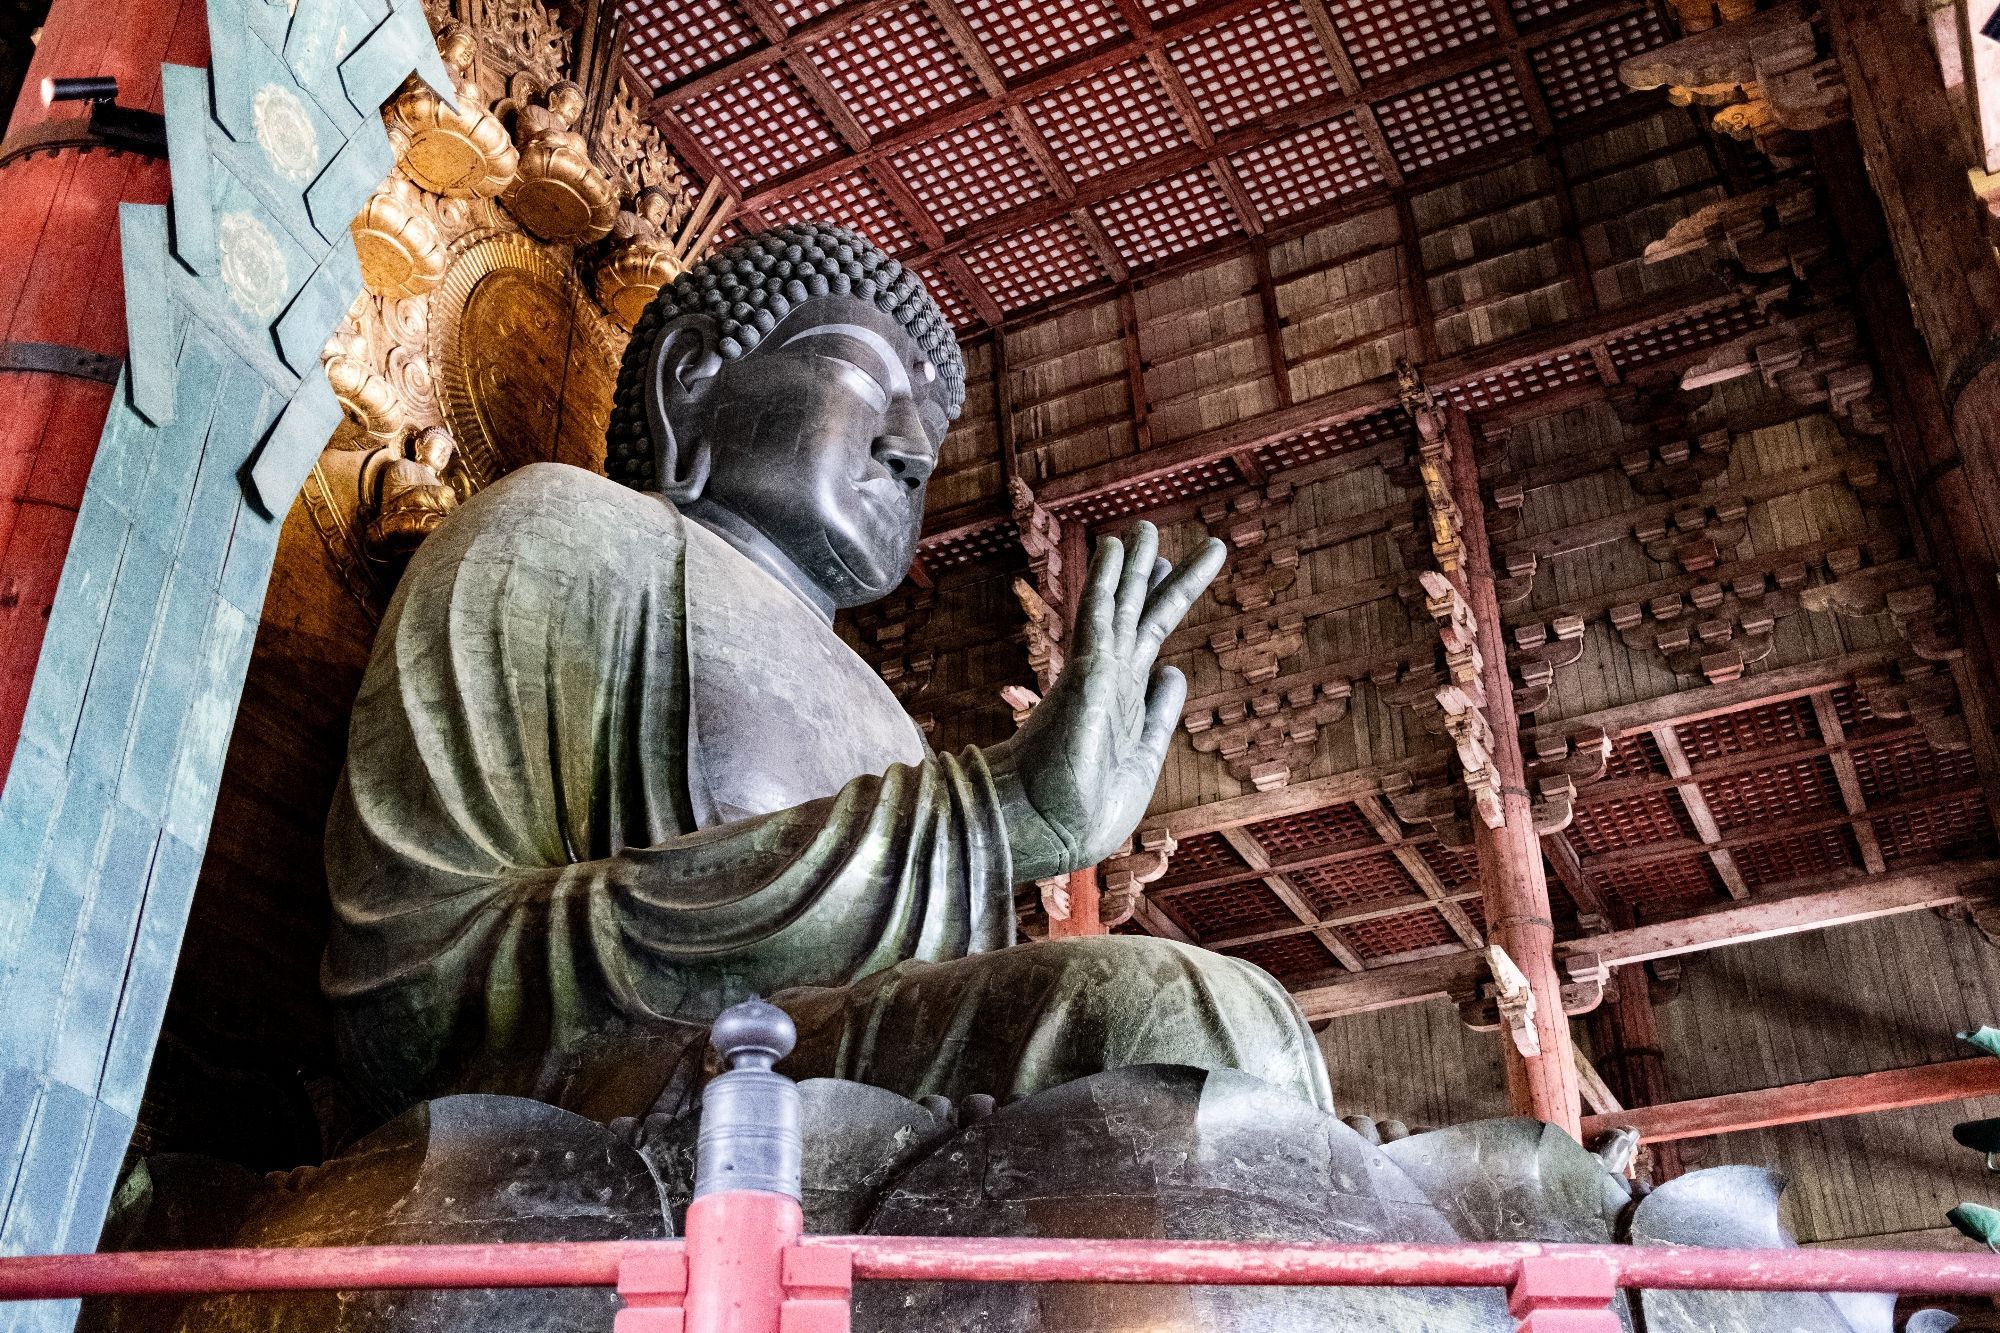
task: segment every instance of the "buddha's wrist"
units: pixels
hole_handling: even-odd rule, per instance
[[[1074,843],[1044,816],[1030,795],[1019,764],[1018,737],[983,751],[1001,821],[1006,831],[1011,857],[1011,879],[1016,884],[1071,872],[1081,863]]]

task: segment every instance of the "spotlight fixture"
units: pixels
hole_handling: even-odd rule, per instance
[[[121,106],[117,103],[118,83],[114,76],[44,77],[39,88],[44,106],[60,102],[85,102],[89,105],[88,132],[91,138],[110,148],[161,158],[166,156],[165,120],[159,113]]]
[[[44,106],[60,101],[115,102],[118,92],[118,83],[114,76],[91,76],[78,78],[52,77],[41,80],[41,98]]]

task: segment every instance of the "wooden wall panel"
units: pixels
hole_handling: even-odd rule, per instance
[[[994,348],[990,338],[963,347],[967,381],[966,402],[958,420],[952,424],[940,449],[939,466],[928,484],[927,507],[934,513],[985,500],[999,501],[1005,492],[996,414],[997,398],[994,380]]]
[[[1952,1034],[2000,1016],[2000,952],[1968,925],[1931,913],[1916,913],[1853,926],[1714,951],[1689,961],[1678,998],[1657,1010],[1669,1084],[1676,1100],[1837,1076],[1961,1058],[1970,1052]],[[2000,1097],[1723,1136],[1706,1142],[1693,1163],[1742,1162],[1775,1167],[1789,1176],[1788,1215],[1802,1241],[1873,1243],[1875,1238],[1942,1227],[1944,1210],[1964,1198],[1991,1203],[1999,1192],[1979,1156],[1950,1141],[1950,1125],[1962,1120],[2000,1114]]]

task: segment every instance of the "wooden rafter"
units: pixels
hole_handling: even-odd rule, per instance
[[[1693,770],[1674,726],[1663,724],[1650,730],[1683,806],[1702,843],[1708,847],[1707,855],[1718,877],[1732,898],[1741,899],[1748,897],[1749,888],[1732,852],[1722,846],[1724,837],[1699,783],[1693,780]]]
[[[1584,1118],[1586,1137],[1621,1128],[1638,1129],[1642,1143],[1669,1142],[1996,1095],[2000,1095],[2000,1060],[1982,1056],[1946,1062],[1825,1079],[1697,1099],[1601,1112]]]
[[[1594,935],[1558,946],[1565,955],[1588,954],[1601,966],[1618,966],[1969,902],[1990,904],[2000,889],[2000,860],[1983,859],[1923,867],[1901,873],[1829,884],[1824,876],[1764,890],[1745,902],[1732,902],[1677,918]],[[1309,1018],[1318,1019],[1425,1001],[1471,990],[1485,967],[1480,955],[1469,953],[1377,968],[1353,978],[1301,990],[1295,997]]]

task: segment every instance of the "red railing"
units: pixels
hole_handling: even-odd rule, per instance
[[[149,1252],[0,1259],[0,1300],[253,1291],[616,1286],[625,1298],[616,1333],[847,1333],[852,1281],[876,1280],[1504,1288],[1522,1333],[1615,1333],[1620,1326],[1609,1305],[1617,1288],[1777,1291],[1907,1292],[1936,1295],[2000,1293],[2000,1255],[1829,1250],[1745,1250],[1539,1244],[1375,1245],[799,1236],[796,1203],[779,1195],[730,1191],[698,1201],[690,1211],[688,1240]]]

